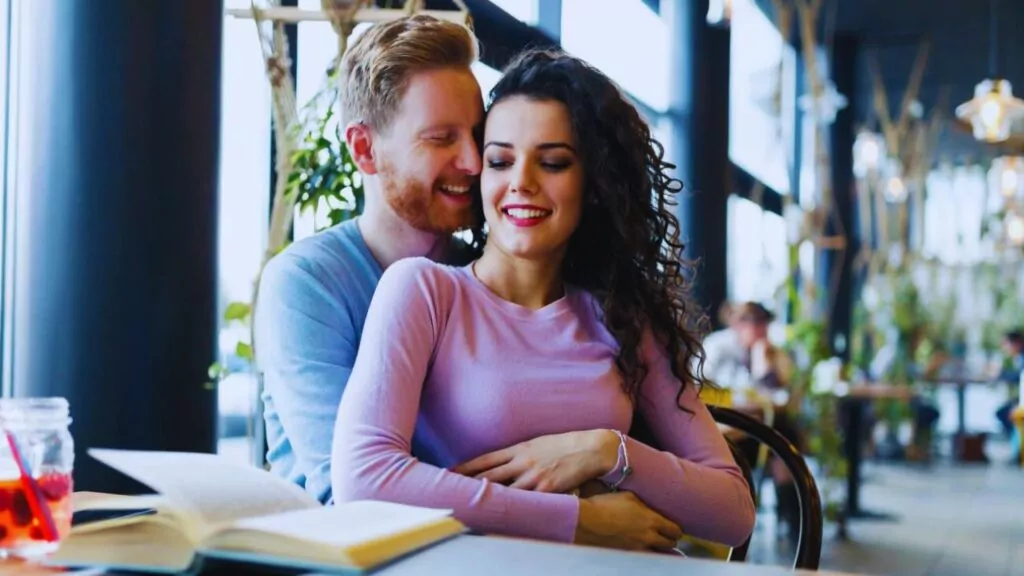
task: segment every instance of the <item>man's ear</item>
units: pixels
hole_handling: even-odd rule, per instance
[[[362,173],[374,176],[377,172],[373,147],[373,135],[368,125],[361,121],[356,121],[346,125],[345,136],[349,153],[356,165]]]

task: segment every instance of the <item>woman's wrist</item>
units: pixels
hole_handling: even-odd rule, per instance
[[[619,467],[620,457],[620,436],[615,431],[608,429],[593,430],[595,447],[594,452],[595,455],[594,478],[603,478],[617,471]]]

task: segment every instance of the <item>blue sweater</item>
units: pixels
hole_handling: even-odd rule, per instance
[[[267,457],[273,472],[297,484],[324,504],[331,500],[330,459],[334,425],[340,401],[354,364],[363,327],[372,297],[383,271],[364,241],[355,220],[349,220],[291,245],[267,264],[262,275],[254,319],[257,368],[263,373],[263,393],[268,451]]]

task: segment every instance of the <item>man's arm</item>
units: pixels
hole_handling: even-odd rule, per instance
[[[265,392],[269,395],[293,451],[297,470],[305,475],[305,490],[324,504],[331,499],[330,470],[331,441],[339,403],[351,372],[358,346],[358,340],[349,310],[341,295],[331,291],[316,264],[304,257],[285,252],[270,260],[261,277],[260,289],[254,317],[255,334],[254,341],[257,364],[263,375]]]

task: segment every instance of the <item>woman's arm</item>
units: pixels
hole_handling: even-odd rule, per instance
[[[382,277],[370,307],[355,364],[339,408],[332,451],[332,487],[335,501],[377,499],[428,507],[452,509],[458,519],[473,530],[567,542],[574,541],[579,509],[575,496],[524,491],[467,477],[418,461],[409,453],[423,385],[426,380],[435,346],[449,315],[453,295],[451,278],[427,259],[406,259],[391,266]]]
[[[722,435],[694,386],[689,385],[677,402],[679,382],[672,373],[664,348],[648,332],[644,340],[644,357],[649,372],[642,386],[638,408],[664,452],[629,437],[625,442],[632,473],[619,485],[619,489],[633,491],[650,507],[680,525],[686,534],[734,546],[741,544],[753,531],[755,511],[748,486]],[[602,478],[613,483],[621,477],[617,468]]]

